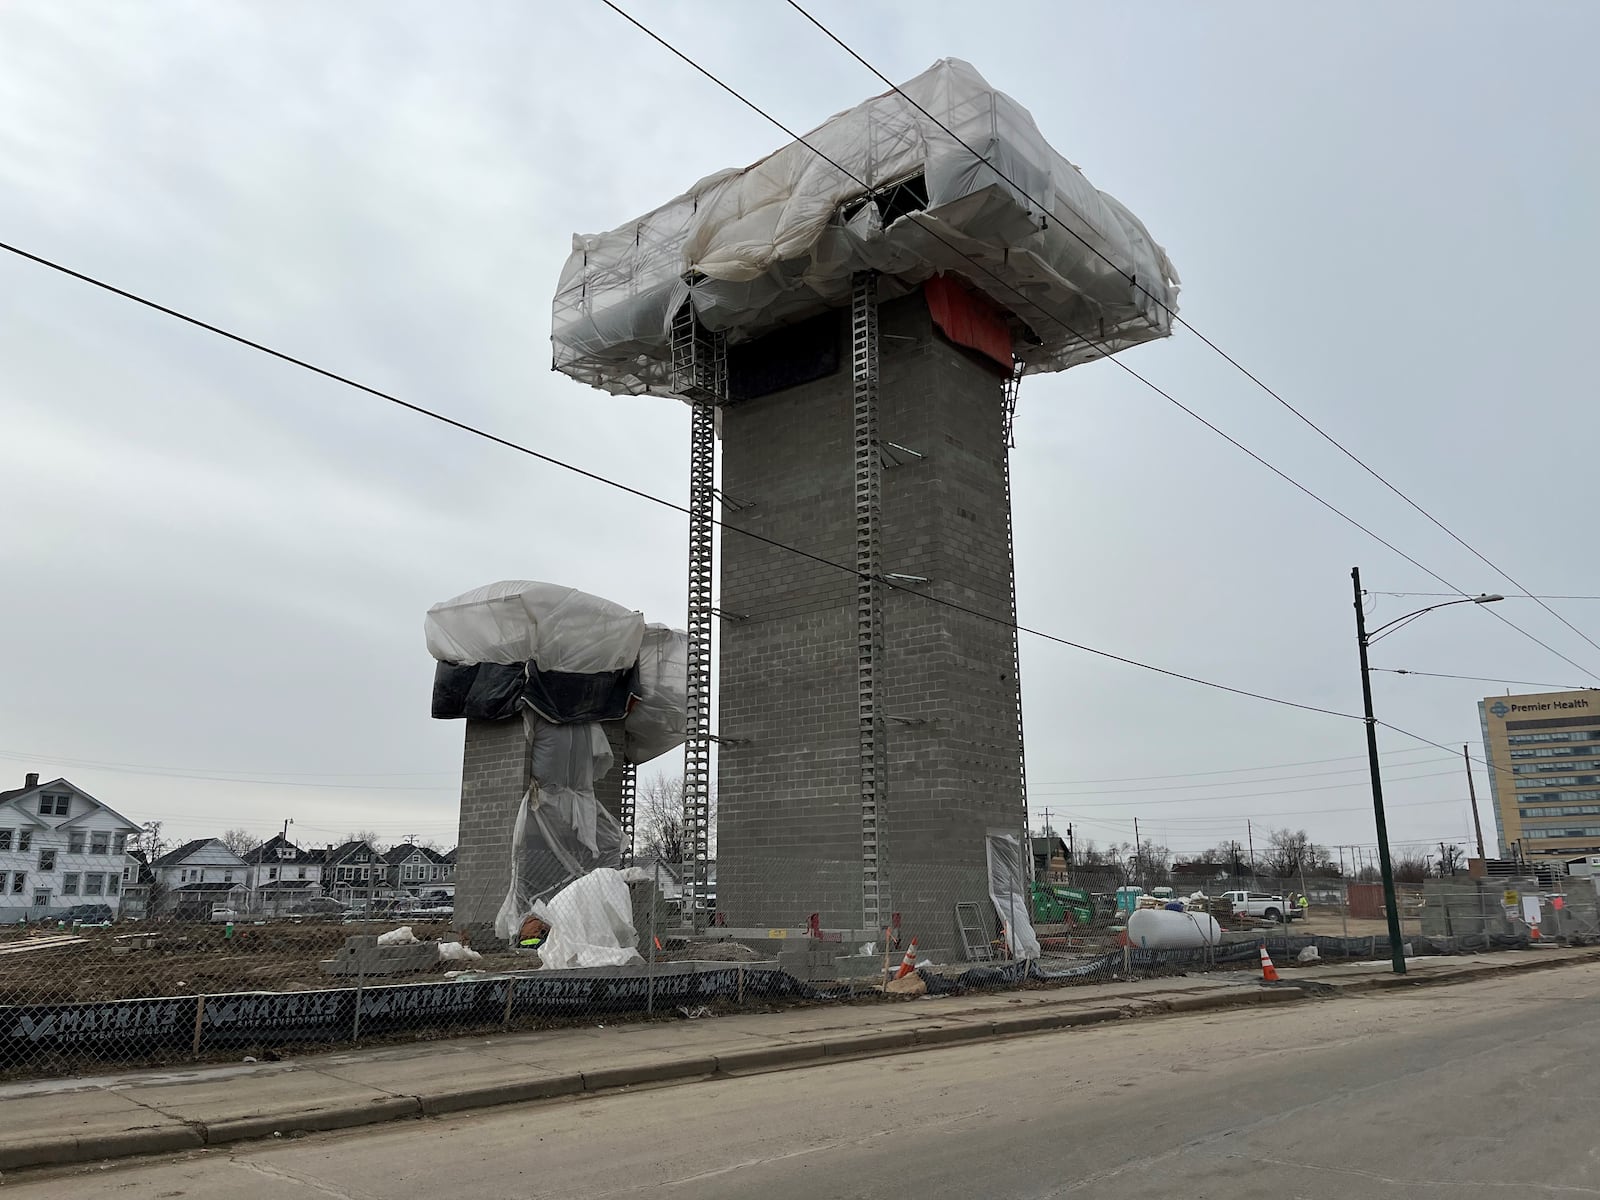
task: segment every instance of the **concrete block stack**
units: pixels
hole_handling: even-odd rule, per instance
[[[429,941],[396,945],[379,945],[377,935],[356,935],[348,938],[335,956],[320,963],[323,974],[338,976],[381,976],[418,973],[430,969],[439,962],[439,944]]]

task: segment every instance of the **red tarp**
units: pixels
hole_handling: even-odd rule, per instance
[[[1009,375],[1013,367],[1012,340],[1003,311],[986,297],[969,289],[957,280],[947,275],[935,275],[924,284],[924,291],[933,321],[944,335],[958,345],[972,349],[992,360]]]

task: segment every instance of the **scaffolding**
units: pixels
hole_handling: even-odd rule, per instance
[[[687,598],[687,657],[685,762],[683,782],[683,837],[687,861],[684,881],[686,917],[698,931],[705,926],[709,898],[711,761],[712,637],[716,614],[713,603],[715,505],[717,501],[715,466],[716,406],[727,398],[727,364],[725,339],[701,326],[687,302],[675,314],[671,330],[673,390],[691,405],[688,593]]]
[[[624,761],[621,769],[618,819],[621,830],[621,866],[625,868],[633,865],[635,858],[636,805],[637,791],[637,765],[631,761]]]
[[[891,906],[884,853],[883,823],[886,794],[883,715],[880,709],[879,678],[884,661],[881,568],[881,454],[877,430],[880,374],[877,286],[876,274],[863,271],[852,280],[851,322],[854,428],[855,506],[855,558],[857,593],[858,747],[862,840],[862,926],[869,929],[881,928]]]
[[[1024,365],[1017,362],[1005,385],[1003,403],[1003,469],[1006,557],[1009,585],[1009,606],[1008,613],[1013,682],[1016,696],[1017,765],[1023,857],[1029,876],[1033,873],[1034,860],[1032,852],[1026,776],[1024,735],[1020,673],[1020,645],[1015,575],[1015,563],[1011,479],[1011,451],[1015,446],[1015,417],[1018,393]]]

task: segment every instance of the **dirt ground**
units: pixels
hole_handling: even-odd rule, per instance
[[[379,934],[395,927],[393,921],[365,923],[276,923],[236,926],[230,939],[223,925],[199,923],[142,924],[81,931],[82,943],[0,955],[0,1004],[87,1001],[245,991],[300,991],[339,985],[345,977],[325,975],[318,967],[354,934]],[[0,933],[0,950],[61,934],[51,929]],[[529,966],[523,955],[487,955],[472,968],[493,970]],[[154,934],[155,945],[121,954],[112,953],[121,936]],[[418,939],[450,938],[448,925],[411,923]],[[442,962],[424,974],[392,978],[400,980],[443,975],[463,964]]]

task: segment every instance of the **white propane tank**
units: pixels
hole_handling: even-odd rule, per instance
[[[1129,944],[1142,949],[1186,949],[1219,944],[1222,930],[1213,917],[1206,913],[1173,911],[1164,909],[1140,909],[1130,914],[1126,928]]]

